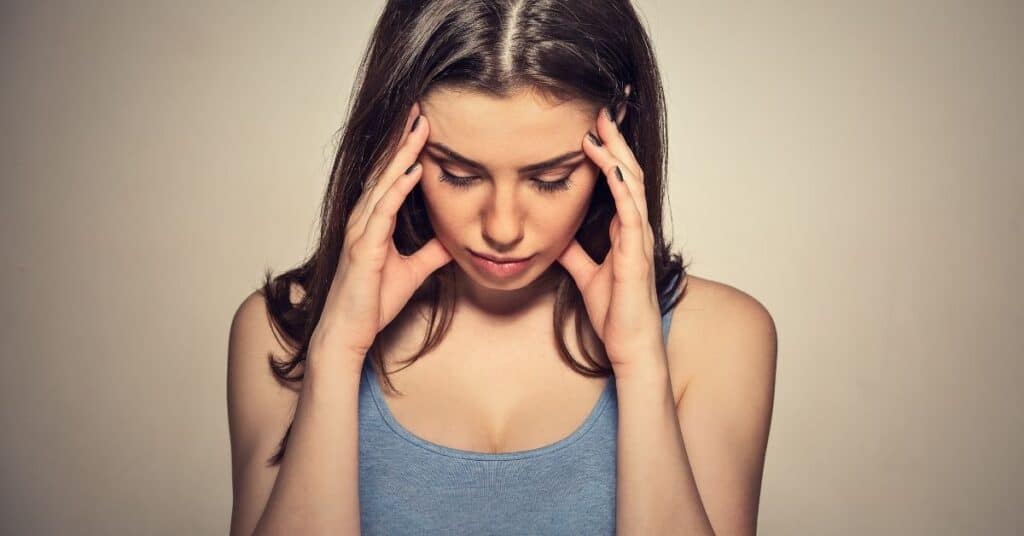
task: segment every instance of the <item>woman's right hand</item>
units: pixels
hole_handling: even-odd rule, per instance
[[[420,107],[417,101],[410,110],[396,154],[380,173],[367,182],[367,187],[354,207],[344,231],[345,235],[337,266],[320,319],[313,333],[313,340],[325,341],[332,354],[337,350],[359,357],[359,366],[379,332],[395,318],[418,288],[429,275],[453,259],[435,236],[409,257],[402,256],[396,248],[393,238],[397,212],[422,175],[422,165],[416,160],[427,139],[429,128],[426,118],[419,115]],[[415,130],[410,130],[415,122]]]

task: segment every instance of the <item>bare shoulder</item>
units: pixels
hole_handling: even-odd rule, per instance
[[[245,297],[237,308],[232,319],[229,336],[227,366],[227,405],[231,452],[233,501],[230,534],[251,534],[269,498],[279,467],[267,463],[276,452],[290,424],[299,395],[299,384],[280,380],[271,371],[269,361],[271,356],[281,360],[293,357],[293,353],[282,344],[273,328],[265,297],[259,290]],[[290,299],[295,304],[301,296],[301,290],[293,286]]]
[[[673,363],[685,383],[677,393],[673,376],[676,412],[695,480],[705,509],[717,532],[724,534],[755,534],[757,509],[774,401],[776,358],[776,338],[774,321],[764,305],[751,295],[730,285],[691,276],[684,297],[674,313],[666,349],[671,370]]]
[[[284,345],[272,326],[265,298],[260,291],[254,291],[243,300],[234,313],[229,333],[227,373],[227,389],[229,420],[233,451],[255,449],[269,456],[289,424],[299,391],[297,383],[284,382],[275,377],[269,366],[270,356],[282,360],[293,357],[294,352]],[[301,292],[293,289],[292,296],[293,304],[301,296]]]
[[[673,311],[666,346],[676,401],[680,400],[687,384],[697,375],[722,362],[721,356],[727,353],[729,347],[751,348],[750,359],[767,358],[768,353],[774,360],[774,347],[776,343],[775,322],[766,307],[758,299],[735,287],[709,279],[687,274],[682,297]],[[767,346],[771,346],[771,352],[767,351]]]

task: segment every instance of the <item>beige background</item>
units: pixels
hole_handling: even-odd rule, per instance
[[[1023,10],[1021,2],[687,2],[639,1],[659,54],[669,99],[672,226],[693,273],[736,286],[761,300],[772,311],[780,336],[776,402],[761,503],[760,534],[1014,534],[1024,525],[1022,477],[1024,310],[1019,282],[1024,205],[1021,97],[1024,93]],[[225,387],[227,330],[236,305],[257,286],[263,266],[288,269],[311,247],[319,202],[357,62],[382,2],[305,2],[302,7],[196,2],[4,2],[0,10],[0,121],[3,350],[0,532],[7,534],[226,534],[231,502]]]

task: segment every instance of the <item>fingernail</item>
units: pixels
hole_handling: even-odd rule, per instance
[[[421,115],[417,115],[411,127],[410,132],[414,132],[416,129],[418,125]]]
[[[615,166],[614,170],[617,177],[620,182],[623,182],[624,180],[622,173],[619,167],[620,166]]]
[[[586,135],[592,143],[599,147],[603,145],[601,142],[595,135],[588,131]]]

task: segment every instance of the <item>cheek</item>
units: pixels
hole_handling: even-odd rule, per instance
[[[589,209],[593,189],[593,181],[589,181],[586,186],[576,186],[583,189],[565,195],[558,201],[556,206],[550,206],[541,211],[541,215],[533,219],[538,227],[546,235],[560,242],[567,242],[571,239],[582,224]]]
[[[550,216],[540,221],[543,221],[548,233],[553,236],[557,236],[559,241],[564,242],[573,237],[584,219],[586,213],[587,203],[580,203],[578,206],[558,212],[554,217]]]
[[[449,236],[462,227],[466,216],[465,211],[467,207],[465,203],[459,203],[455,196],[446,191],[447,186],[436,182],[436,175],[432,174],[428,175],[429,171],[424,168],[424,174],[420,184],[427,216],[437,235],[442,236]]]

